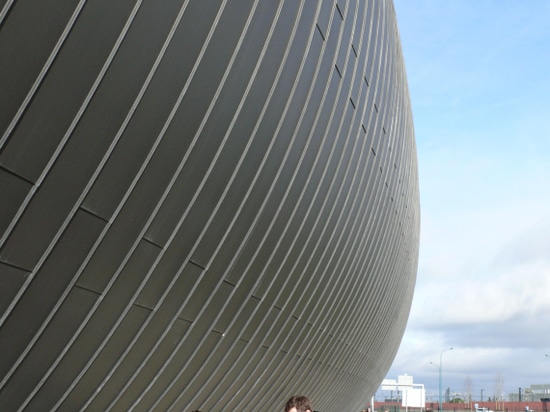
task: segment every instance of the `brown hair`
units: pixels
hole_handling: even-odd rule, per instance
[[[294,397],[290,398],[286,404],[285,408],[285,412],[289,412],[294,406],[296,408],[298,412],[313,412],[313,408],[310,401],[307,397],[303,396],[292,396]]]

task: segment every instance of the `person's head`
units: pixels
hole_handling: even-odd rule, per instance
[[[285,412],[313,412],[313,408],[310,401],[307,397],[303,396],[294,396],[287,401],[285,408]]]

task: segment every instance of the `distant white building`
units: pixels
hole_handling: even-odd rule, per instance
[[[425,409],[425,389],[423,384],[413,384],[413,377],[408,375],[399,375],[397,381],[393,379],[384,379],[381,385],[383,390],[387,390],[401,392],[401,398],[402,406],[406,408],[410,407]]]

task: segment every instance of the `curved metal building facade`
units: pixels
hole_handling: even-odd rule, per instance
[[[0,406],[8,411],[202,410],[206,411],[281,410],[286,399],[297,392],[308,395],[319,411],[357,410],[367,403],[392,363],[407,322],[416,277],[420,218],[416,151],[408,87],[392,1],[205,0],[5,0],[0,2],[0,371]]]

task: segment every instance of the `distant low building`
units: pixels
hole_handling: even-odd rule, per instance
[[[508,397],[510,401],[526,401],[524,402],[533,401],[539,401],[550,398],[550,384],[535,384],[528,387],[519,389],[518,392],[513,393],[509,393]]]

